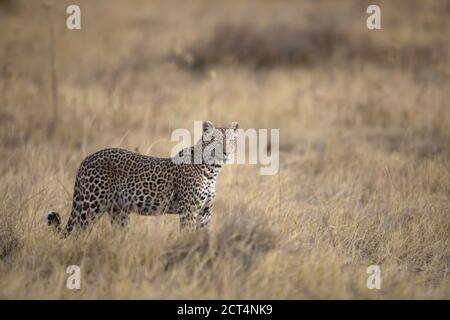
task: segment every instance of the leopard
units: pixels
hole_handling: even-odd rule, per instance
[[[146,155],[120,148],[109,148],[98,151],[88,156],[81,162],[75,179],[72,206],[67,223],[62,227],[60,213],[53,211],[47,212],[46,223],[63,237],[85,230],[96,222],[106,212],[112,225],[123,228],[129,225],[131,212],[146,216],[169,214],[179,215],[180,229],[196,230],[207,227],[211,219],[213,206],[216,195],[216,183],[218,175],[234,154],[236,146],[238,123],[233,121],[228,127],[216,127],[209,121],[203,121],[201,138],[191,146],[184,148],[171,157],[163,158]]]

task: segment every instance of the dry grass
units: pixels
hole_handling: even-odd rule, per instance
[[[440,61],[447,61],[448,51],[442,43],[436,43],[425,45],[412,44],[400,47],[373,42],[362,33],[355,30],[341,30],[336,27],[336,22],[314,23],[301,28],[291,24],[272,24],[268,26],[256,26],[247,21],[242,24],[221,24],[217,26],[209,39],[194,44],[192,48],[178,50],[173,53],[171,58],[181,66],[187,67],[200,72],[220,64],[224,65],[237,64],[250,66],[256,69],[265,69],[280,66],[306,66],[327,65],[331,63],[348,64],[359,60],[368,63],[372,63],[386,67],[399,66],[411,69],[423,68]]]
[[[40,1],[0,2],[0,298],[290,298],[450,298],[450,136],[448,39],[450,27],[448,1],[382,1],[382,31],[372,32],[365,29],[365,4],[359,1],[316,1],[312,2],[282,1],[224,1],[213,6],[207,1],[184,2],[158,1],[79,1],[82,9],[82,31],[65,30],[64,7],[72,1],[59,1],[55,9],[55,66],[58,77],[59,119],[50,138],[47,130],[53,116],[48,48],[48,28]],[[193,234],[180,234],[176,217],[132,217],[130,230],[122,233],[111,229],[105,218],[81,238],[61,240],[48,231],[43,220],[47,210],[60,211],[67,220],[75,174],[80,161],[90,153],[104,147],[117,146],[166,157],[174,144],[169,141],[172,130],[181,127],[192,128],[193,122],[204,118],[223,125],[237,119],[244,128],[281,128],[281,175],[260,176],[256,165],[227,166],[219,178],[217,201],[211,229]],[[72,263],[82,267],[82,290],[66,290],[66,267]],[[378,263],[382,271],[382,290],[366,289],[366,267]],[[177,62],[200,61],[194,72]]]

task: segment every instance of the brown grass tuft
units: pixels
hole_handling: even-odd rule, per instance
[[[275,234],[267,227],[266,222],[259,219],[246,213],[236,213],[226,217],[213,233],[203,231],[194,233],[190,233],[183,235],[167,248],[164,260],[166,270],[175,267],[179,264],[183,264],[188,267],[194,260],[198,265],[200,269],[207,268],[215,268],[224,261],[233,260],[237,268],[248,269],[254,260],[259,258],[259,255],[265,253],[276,246]]]
[[[15,251],[19,249],[20,245],[19,239],[17,234],[16,227],[17,221],[14,221],[13,217],[5,214],[5,210],[0,216],[0,259],[5,259],[10,257]]]
[[[296,27],[290,24],[271,24],[265,27],[252,25],[248,23],[234,24],[225,24],[217,25],[209,39],[193,44],[185,50],[174,53],[173,58],[179,65],[200,71],[219,65],[246,65],[256,69],[263,69],[284,66],[310,66],[331,63],[348,63],[352,61],[361,61],[374,63],[387,66],[398,65],[408,68],[421,68],[433,66],[442,61],[447,61],[448,53],[443,44],[420,45],[412,44],[399,47],[378,43],[366,35],[338,27],[333,23],[322,23],[310,24],[306,27]]]

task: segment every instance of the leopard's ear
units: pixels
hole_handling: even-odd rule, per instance
[[[204,121],[203,124],[203,132],[204,134],[210,131],[214,128],[214,124],[213,126],[212,122],[208,121]]]
[[[235,121],[230,124],[230,128],[234,130],[235,132],[239,127],[239,126],[238,122]]]

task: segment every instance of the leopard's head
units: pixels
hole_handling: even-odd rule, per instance
[[[216,127],[209,121],[205,121],[203,124],[202,142],[203,150],[203,161],[206,163],[224,164],[230,160],[236,148],[237,136],[236,132],[240,125],[236,122],[232,122],[229,127]]]

